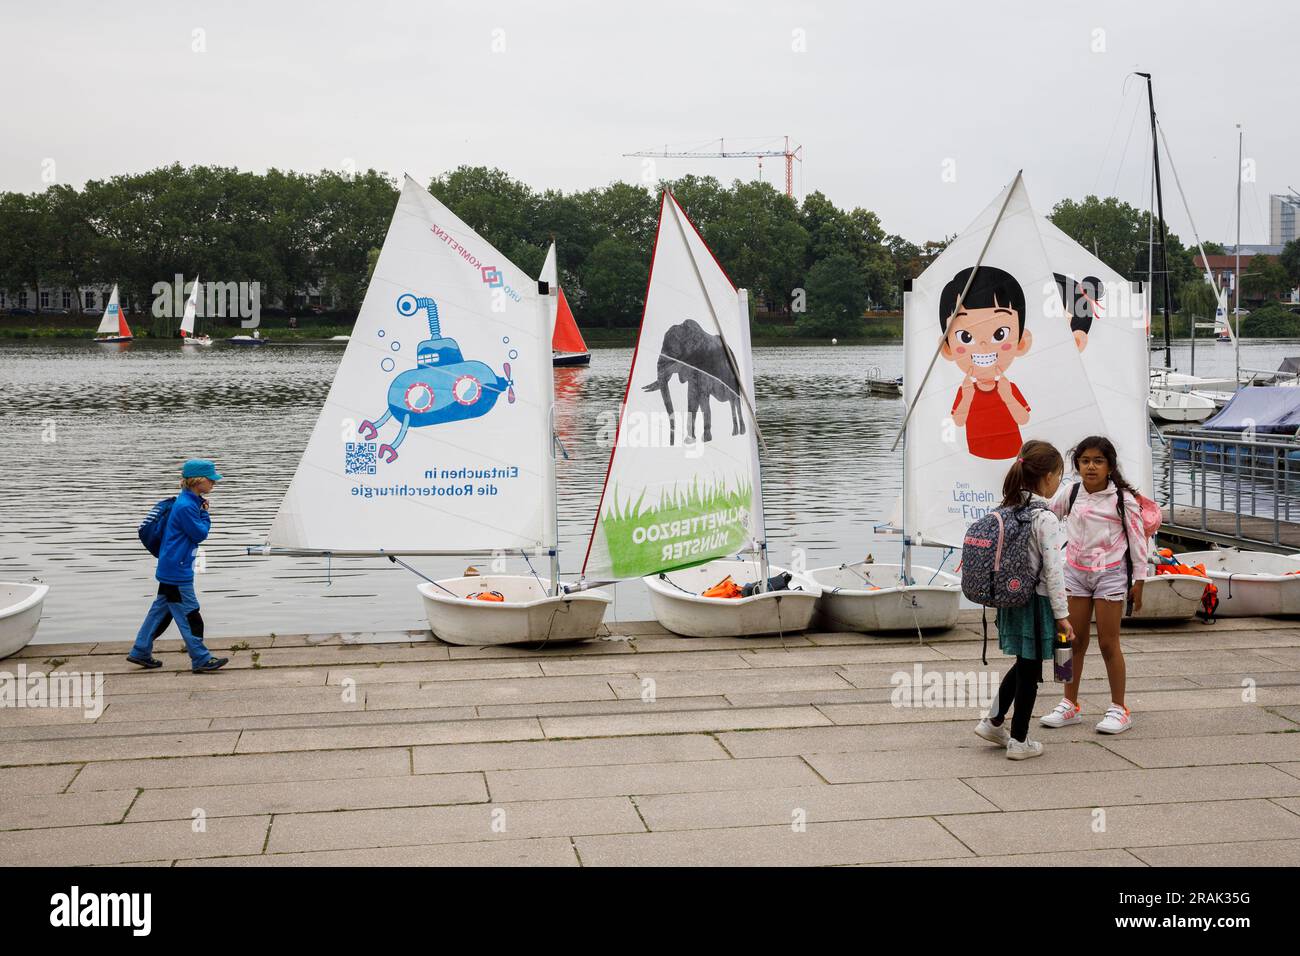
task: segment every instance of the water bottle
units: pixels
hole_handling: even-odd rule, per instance
[[[1073,679],[1073,641],[1066,630],[1058,630],[1054,644],[1053,665],[1053,678],[1056,683],[1067,684]]]

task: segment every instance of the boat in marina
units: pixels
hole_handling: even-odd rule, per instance
[[[197,305],[201,286],[197,275],[186,303],[180,327],[180,333],[183,346],[208,347],[212,345],[213,341],[209,335],[195,335],[195,325],[197,313]]]
[[[819,629],[868,633],[948,629],[957,623],[961,599],[960,578],[954,574],[917,564],[907,568],[901,563],[859,562],[805,572],[823,590],[818,602],[816,622]]]
[[[755,410],[747,291],[736,289],[671,192],[663,193],[644,311],[613,448],[579,586],[641,578],[648,590],[655,619],[672,632],[689,637],[744,636],[793,633],[808,628],[821,589],[803,574],[770,565],[768,560],[759,454],[760,432]]]
[[[118,286],[114,285],[100,323],[96,331],[95,343],[110,344],[128,343],[133,341],[133,334],[126,319],[126,315],[120,304]]]
[[[553,287],[556,298],[556,315],[552,338],[553,366],[558,367],[583,366],[590,364],[591,355],[578,327],[562,288],[559,283],[556,250],[556,246],[553,241],[548,250],[539,280],[547,284],[548,290]]]
[[[425,578],[416,588],[435,637],[459,645],[567,642],[595,638],[611,598],[601,590],[566,591],[560,580],[554,448],[550,419],[554,398],[550,345],[557,294],[540,295],[539,286],[409,176],[405,181],[360,311],[317,422],[261,552],[389,558]],[[542,574],[471,573],[435,581],[403,559],[421,556],[467,556],[503,561],[509,556],[546,563]]]
[[[36,583],[0,582],[0,659],[12,655],[26,646],[33,640],[41,618],[44,602],[49,590],[49,585]]]
[[[1217,586],[1219,602],[1217,614],[1223,617],[1288,617],[1300,615],[1300,557],[1231,548],[1181,553],[1175,556],[1181,563],[1189,565],[1204,564],[1208,578]]]
[[[1214,398],[1195,392],[1152,387],[1149,391],[1147,401],[1148,414],[1153,421],[1172,423],[1189,423],[1205,421],[1214,415],[1219,407]]]

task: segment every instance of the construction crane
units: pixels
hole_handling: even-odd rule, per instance
[[[662,151],[642,151],[622,154],[627,157],[672,158],[758,158],[761,177],[762,159],[768,157],[783,157],[785,161],[785,192],[788,197],[793,198],[793,161],[803,162],[801,145],[790,148],[790,136],[784,136],[784,149],[756,150],[726,150],[724,140],[719,138],[717,151],[696,150],[678,151],[670,151],[666,145]]]

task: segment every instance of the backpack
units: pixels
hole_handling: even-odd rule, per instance
[[[1029,603],[1037,585],[1037,575],[1032,572],[1031,551],[1035,541],[1032,525],[1033,513],[1045,509],[1023,505],[1018,507],[998,507],[972,523],[965,533],[960,567],[962,592],[968,599],[985,607],[1004,608],[1021,607]],[[987,618],[982,613],[983,637],[982,662],[987,665]]]
[[[159,556],[170,512],[176,500],[175,495],[161,500],[153,506],[143,519],[138,528],[138,535],[145,548],[155,557]]]
[[[961,582],[963,594],[970,600],[986,607],[1001,608],[1021,607],[1029,602],[1037,583],[1037,575],[1033,573],[1030,555],[1033,540],[1032,519],[1034,512],[1044,509],[1020,506],[997,508],[970,524],[964,537],[961,564]]]

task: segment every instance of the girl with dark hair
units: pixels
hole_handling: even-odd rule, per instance
[[[1065,519],[1067,540],[1065,578],[1071,618],[1075,632],[1073,680],[1066,685],[1062,701],[1040,721],[1047,728],[1082,723],[1078,694],[1094,613],[1098,640],[1109,680],[1111,704],[1096,728],[1101,733],[1118,734],[1132,727],[1132,715],[1124,703],[1126,670],[1119,640],[1126,599],[1131,601],[1134,610],[1140,610],[1143,582],[1147,575],[1148,545],[1137,494],[1120,473],[1114,444],[1105,436],[1089,436],[1081,441],[1071,453],[1074,468],[1081,481],[1062,487],[1052,502],[1053,513]]]
[[[1004,653],[1015,657],[1015,663],[1001,683],[997,700],[990,712],[974,729],[978,736],[1005,747],[1008,759],[1025,759],[1041,755],[1042,743],[1028,739],[1028,729],[1039,683],[1042,679],[1042,661],[1052,658],[1056,633],[1071,633],[1063,576],[1058,520],[1048,503],[1059,487],[1063,469],[1063,459],[1055,447],[1043,441],[1032,440],[1024,444],[1004,479],[1002,507],[1028,510],[1032,524],[1030,543],[1030,566],[1037,583],[1029,603],[1020,607],[998,609],[996,622],[999,644]],[[1004,724],[1009,712],[1012,716],[1010,730]]]

